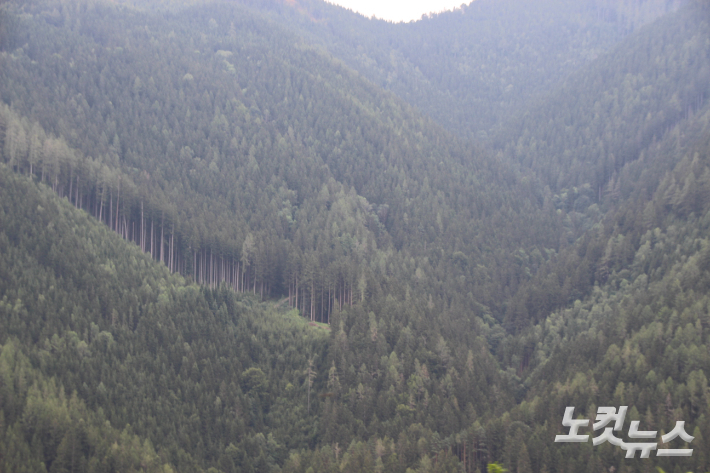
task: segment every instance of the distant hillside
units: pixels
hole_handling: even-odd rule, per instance
[[[10,173],[6,166],[0,164],[0,331],[3,335],[0,357],[0,420],[0,461],[3,471],[63,471],[72,467],[86,471],[172,471],[164,462],[181,471],[220,463],[226,465],[250,451],[251,459],[242,461],[243,471],[269,471],[259,466],[282,461],[287,449],[305,447],[310,429],[302,370],[308,367],[307,357],[322,352],[328,337],[291,313],[277,311],[223,289],[212,291],[189,285],[104,226],[56,196],[50,189]],[[320,373],[328,369],[323,356],[315,358],[313,369]],[[322,392],[322,375],[316,381],[313,389]],[[314,401],[313,414],[320,409]]]
[[[186,276],[212,285],[225,279],[236,289],[283,297],[313,319],[326,320],[334,307],[366,300],[380,305],[388,293],[403,301],[408,293],[423,301],[423,307],[454,308],[452,318],[470,323],[472,314],[501,313],[505,299],[556,249],[559,239],[548,231],[560,224],[552,209],[542,209],[540,189],[518,182],[515,172],[482,150],[470,148],[393,95],[380,90],[325,53],[308,45],[266,18],[234,5],[215,5],[165,16],[104,5],[56,9],[51,2],[23,6],[28,13],[16,19],[26,46],[3,52],[1,95],[19,116],[12,119],[4,142],[47,141],[39,130],[66,142],[56,149],[30,154],[28,145],[6,146],[6,160],[24,172],[31,170],[117,231]],[[521,274],[519,252],[536,254]]]
[[[493,144],[529,169],[555,192],[561,189],[588,185],[593,189],[592,201],[600,202],[603,192],[611,192],[617,184],[618,173],[625,164],[638,159],[643,150],[662,138],[678,123],[701,110],[710,96],[710,46],[707,39],[710,35],[710,11],[704,2],[692,2],[686,7],[646,27],[565,80],[560,87],[529,109],[522,111],[496,135]]]
[[[502,156],[523,165],[532,176],[550,188],[548,205],[554,206],[561,217],[564,230],[560,236],[570,247],[561,251],[558,258],[542,267],[535,278],[523,284],[506,308],[506,326],[519,326],[544,318],[553,310],[567,305],[590,294],[596,284],[603,284],[608,276],[611,247],[606,247],[611,227],[601,232],[597,225],[604,222],[631,203],[631,189],[636,189],[633,218],[640,216],[660,175],[649,181],[652,169],[663,173],[683,157],[678,150],[684,149],[690,136],[697,136],[698,118],[706,113],[710,91],[710,46],[705,39],[710,36],[710,18],[706,6],[696,3],[641,30],[623,43],[614,51],[596,61],[577,74],[572,75],[562,88],[508,126],[499,136]],[[635,243],[627,240],[614,249],[617,259],[626,261],[633,257]],[[657,150],[660,142],[674,145],[667,156],[659,155]],[[628,178],[631,168],[637,173],[632,180]],[[647,174],[639,182],[641,169]]]
[[[0,471],[100,471],[481,473],[494,461],[517,473],[560,473],[574,471],[706,471],[710,464],[703,448],[709,435],[706,342],[710,189],[709,18],[707,6],[698,0],[664,16],[677,2],[478,1],[463,9],[403,26],[368,20],[323,2],[103,2],[40,0],[3,3],[0,17]],[[692,458],[629,463],[618,448],[554,444],[567,405],[591,417],[599,406],[630,405],[628,417],[662,433],[684,419],[696,453]]]
[[[268,1],[264,2],[242,1],[249,7],[268,14],[276,21],[324,48],[377,85],[393,92],[433,118],[446,129],[462,136],[479,139],[529,104],[536,97],[552,90],[567,76],[610,49],[633,31],[685,3],[677,0],[611,2],[603,0],[568,1],[564,0],[523,1],[519,0],[478,0],[455,10],[424,18],[416,22],[396,25],[382,21],[374,21],[319,0],[299,0],[295,2]]]
[[[461,359],[441,336],[432,339],[431,350],[414,338],[431,335],[423,319],[406,321],[410,316],[391,298],[378,314],[357,308],[335,312],[328,331],[270,303],[261,305],[253,295],[239,295],[223,285],[214,290],[189,284],[112,231],[46,187],[0,164],[0,330],[3,338],[0,347],[0,465],[4,471],[184,471],[233,472],[298,471],[326,463],[328,470],[362,471],[363,465],[386,465],[387,471],[400,472],[436,461],[440,471],[458,472],[460,449],[471,443],[457,433],[488,411],[486,390],[496,389],[501,403],[508,399],[485,342],[480,336]],[[482,456],[474,461],[483,465],[487,457]]]
[[[563,309],[553,311],[541,323],[501,342],[501,363],[516,369],[523,402],[502,418],[514,446],[505,463],[511,468],[528,460],[514,453],[526,442],[533,471],[598,471],[611,466],[628,471],[645,471],[642,463],[622,460],[622,450],[594,447],[590,444],[555,446],[546,440],[561,432],[560,417],[566,406],[576,406],[575,415],[592,419],[598,405],[630,406],[626,421],[639,419],[641,428],[667,434],[677,421],[685,421],[685,431],[696,438],[686,447],[678,440],[663,448],[693,448],[693,457],[653,460],[666,471],[707,471],[708,465],[706,445],[710,434],[707,373],[710,368],[709,341],[707,335],[710,280],[710,110],[707,105],[691,117],[674,126],[666,138],[649,147],[640,160],[625,165],[619,173],[619,195],[616,204],[590,238],[572,250],[583,258],[582,266],[598,258],[591,268],[595,284],[589,294]],[[568,267],[559,266],[540,284],[539,297],[546,281],[558,279]],[[520,421],[529,427],[513,427]]]

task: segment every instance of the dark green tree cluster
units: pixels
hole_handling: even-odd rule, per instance
[[[709,65],[710,51],[704,38],[709,30],[707,6],[700,3],[692,3],[681,11],[660,20],[651,28],[640,31],[583,73],[572,76],[544,105],[525,114],[525,118],[512,120],[507,132],[520,137],[505,145],[504,153],[520,161],[536,175],[538,185],[546,185],[544,206],[555,209],[560,217],[559,252],[552,259],[540,263],[534,277],[522,284],[506,306],[503,319],[506,327],[515,330],[541,320],[551,312],[589,295],[595,284],[603,285],[611,273],[632,261],[642,232],[634,231],[634,236],[619,234],[618,223],[643,217],[647,223],[666,212],[649,204],[651,193],[663,176],[704,133],[703,117],[707,108],[705,97],[710,93]],[[676,206],[686,216],[701,209],[706,202],[703,172],[680,184],[669,182]],[[686,96],[682,113],[666,113],[683,89]],[[610,99],[615,106],[596,108],[592,116],[583,105]],[[520,252],[520,260],[529,262],[531,255]],[[633,82],[631,70],[637,70],[639,81]],[[523,122],[533,128],[517,129]],[[644,62],[646,56],[658,59]]]
[[[31,472],[65,472],[72,471],[95,472],[144,472],[169,473],[174,471],[170,464],[162,463],[150,442],[132,433],[129,425],[122,430],[114,428],[102,413],[90,410],[75,393],[68,395],[54,377],[50,377],[33,367],[31,361],[12,340],[6,340],[0,351],[0,398],[3,402],[0,414],[0,463],[4,471]]]
[[[542,0],[534,2],[522,2],[518,0],[481,0],[463,3],[453,11],[427,15],[417,22],[396,25],[380,20],[374,21],[318,0],[299,0],[297,7],[281,1],[248,1],[242,3],[267,14],[276,21],[298,31],[382,88],[389,90],[426,113],[448,130],[465,137],[480,140],[521,110],[529,107],[535,97],[543,96],[555,89],[561,79],[591,62],[638,28],[679,7],[684,2],[676,0],[632,0],[626,1],[586,0],[573,2],[564,0]]]
[[[587,445],[558,448],[533,443],[535,438],[546,439],[562,432],[561,417],[566,406],[576,406],[575,414],[594,419],[597,407],[604,405],[630,405],[627,421],[638,419],[645,430],[658,430],[659,436],[672,430],[676,421],[686,421],[686,431],[696,439],[686,447],[695,449],[691,458],[658,461],[666,471],[707,471],[706,441],[710,434],[707,375],[709,368],[707,335],[710,281],[710,246],[707,238],[710,222],[710,108],[706,107],[674,127],[666,137],[644,151],[644,157],[623,167],[619,175],[620,197],[591,238],[578,240],[571,251],[586,260],[591,292],[564,309],[554,311],[533,327],[504,339],[499,355],[503,366],[511,366],[510,380],[526,393],[522,403],[503,417],[510,427],[521,421],[531,429],[524,441],[540,455],[531,457],[533,471],[592,471],[611,464],[620,471],[645,471],[643,463],[624,461],[620,449]],[[685,448],[679,440],[661,448]],[[584,255],[590,251],[596,254],[592,259]]]
[[[2,198],[2,298],[0,302],[0,328],[3,334],[3,437],[9,446],[0,457],[8,471],[17,471],[31,457],[51,471],[71,471],[64,462],[53,464],[69,450],[76,460],[74,471],[151,471],[167,462],[181,471],[219,464],[222,471],[267,471],[258,464],[278,465],[289,448],[309,446],[317,432],[317,409],[307,416],[303,373],[308,353],[324,352],[327,332],[313,328],[289,311],[257,307],[255,299],[239,300],[233,291],[203,289],[190,285],[103,227],[58,199],[49,190],[13,176],[4,166],[0,177]],[[154,457],[149,464],[134,466],[130,455],[108,468],[118,448]]]
[[[466,312],[502,314],[503,299],[515,291],[557,247],[558,239],[546,230],[561,225],[553,208],[540,208],[541,192],[487,152],[467,147],[402,102],[358,77],[354,72],[257,13],[232,5],[218,5],[167,15],[120,9],[102,4],[38,2],[21,6],[27,14],[17,16],[25,46],[3,53],[2,94],[13,110],[4,112],[4,160],[20,172],[29,172],[90,213],[175,271],[212,287],[223,281],[239,291],[286,297],[309,318],[327,321],[335,306],[383,298],[386,292],[404,300],[408,291],[443,310],[453,307],[455,318],[471,321]],[[521,273],[519,254],[535,254]]]
[[[567,78],[559,88],[511,121],[494,139],[498,147],[533,172],[557,194],[561,189],[588,185],[592,188],[591,203],[600,203],[606,193],[619,199],[619,173],[624,165],[639,158],[642,150],[659,140],[677,124],[702,110],[709,97],[710,50],[706,41],[710,31],[710,14],[705,2],[691,2],[687,7],[643,29],[603,57]]]
[[[514,472],[625,471],[707,471],[710,461],[703,449],[710,435],[707,379],[710,270],[710,86],[707,6],[698,0],[644,28],[638,27],[678,5],[672,1],[579,2],[545,1],[519,8],[515,1],[483,1],[406,26],[368,20],[323,2],[151,3],[40,0],[0,5],[0,467],[1,471],[414,472]],[[630,405],[628,418],[662,434],[684,419],[696,452],[692,458],[628,462],[619,448],[553,444],[566,405],[593,419],[598,406]],[[495,126],[491,150],[469,144],[434,124],[434,119],[463,135]]]
[[[1,271],[0,329],[3,335],[3,356],[9,367],[3,380],[2,409],[9,455],[0,456],[11,472],[36,460],[36,468],[63,471],[68,457],[78,471],[150,471],[170,464],[178,471],[276,471],[324,462],[356,472],[367,463],[389,465],[387,471],[405,471],[410,468],[456,471],[461,457],[474,467],[490,457],[480,440],[480,428],[466,421],[489,413],[487,390],[496,384],[501,402],[509,405],[484,339],[479,339],[464,359],[457,358],[442,335],[436,338],[423,313],[413,328],[397,329],[409,315],[392,299],[380,316],[359,314],[360,305],[335,311],[331,331],[307,322],[279,304],[261,304],[251,295],[239,295],[223,285],[216,290],[188,285],[179,277],[47,188],[13,173],[0,165]],[[56,426],[46,438],[36,433],[45,423]],[[120,462],[110,459],[117,451],[129,456]],[[421,344],[414,336],[431,336],[431,343]],[[140,467],[131,467],[132,454],[142,462]],[[73,424],[74,420],[86,430],[67,430]],[[71,453],[75,440],[82,447]]]

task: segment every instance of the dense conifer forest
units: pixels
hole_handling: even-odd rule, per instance
[[[710,471],[710,298],[710,7],[702,0],[541,0],[483,0],[403,25],[369,19],[322,1],[11,0],[0,4],[0,472],[486,472],[501,467],[516,473]],[[692,456],[625,460],[623,450],[610,444],[556,443],[566,406],[575,406],[575,417],[594,419],[599,406],[629,406],[627,420],[664,435],[680,420],[694,440],[685,447],[679,439],[659,448],[694,448]]]

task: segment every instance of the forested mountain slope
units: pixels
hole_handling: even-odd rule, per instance
[[[401,472],[437,457],[438,471],[457,471],[458,458],[448,447],[457,441],[448,433],[462,424],[454,391],[471,416],[486,398],[475,386],[500,385],[492,366],[474,361],[472,350],[485,350],[485,343],[472,347],[466,360],[455,360],[442,338],[435,359],[413,343],[416,332],[405,331],[390,352],[389,341],[396,334],[385,319],[371,315],[365,325],[353,314],[336,312],[332,331],[308,324],[294,313],[258,303],[254,296],[239,296],[224,287],[213,290],[191,285],[50,190],[0,165],[0,280],[2,284],[0,319],[3,341],[0,353],[0,428],[0,463],[4,471],[204,471],[243,472],[296,471],[311,464],[320,471],[362,471],[362,465],[386,465],[386,471]],[[355,359],[363,364],[355,370]]]
[[[602,231],[593,225],[633,205],[635,215],[650,215],[644,206],[656,181],[639,180],[638,172],[629,179],[629,169],[646,170],[645,179],[660,179],[659,172],[666,172],[681,156],[677,150],[687,145],[690,136],[697,138],[698,116],[704,116],[710,91],[710,13],[706,4],[695,2],[642,30],[620,45],[618,49],[571,77],[565,85],[539,106],[512,123],[503,136],[515,137],[506,144],[500,155],[522,164],[543,184],[551,188],[550,201],[561,215],[564,231],[561,238],[572,246],[561,251],[556,259],[543,266],[535,278],[523,284],[506,308],[507,326],[517,326],[541,320],[552,310],[565,306],[589,294],[594,286],[605,282],[614,261],[627,261],[636,251],[631,240],[608,244],[610,228]],[[666,157],[657,152],[659,143],[674,144]],[[644,195],[638,187],[646,186]],[[638,194],[629,194],[632,187]]]
[[[535,189],[523,186],[513,193],[502,191],[516,187],[517,176],[482,151],[472,151],[392,95],[379,90],[325,54],[309,47],[267,21],[233,6],[217,6],[203,13],[153,14],[101,4],[34,3],[12,12],[16,34],[3,46],[0,88],[5,105],[0,110],[3,161],[15,171],[43,183],[176,272],[212,288],[224,283],[235,291],[284,298],[307,318],[330,322],[333,329],[329,348],[312,348],[321,387],[306,426],[293,402],[281,402],[276,392],[288,379],[263,384],[238,363],[222,364],[237,354],[223,325],[212,323],[219,308],[186,297],[165,309],[159,327],[172,327],[172,318],[184,313],[184,324],[197,324],[204,355],[221,367],[218,376],[192,361],[184,346],[178,355],[158,353],[172,341],[195,336],[189,327],[177,326],[174,331],[145,341],[152,351],[130,354],[152,373],[169,371],[167,359],[177,355],[181,363],[158,386],[133,365],[125,371],[137,385],[114,378],[100,406],[106,416],[123,430],[130,423],[140,437],[151,440],[162,460],[182,470],[216,468],[225,471],[264,471],[264,464],[286,467],[284,452],[307,447],[339,468],[345,458],[338,449],[392,465],[388,471],[403,471],[442,453],[441,468],[452,471],[459,460],[449,449],[463,428],[495,409],[485,401],[495,394],[503,406],[512,402],[488,349],[488,332],[502,333],[490,313],[527,273],[519,273],[521,243],[550,248],[545,228],[555,227],[558,216],[541,208]],[[149,288],[116,285],[126,298],[108,292],[85,297],[90,305],[70,312],[83,321],[79,339],[90,345],[81,313],[96,318],[102,302],[111,308],[103,316],[129,325],[125,337],[152,336],[136,322],[140,310],[131,301]],[[58,381],[88,403],[97,401],[99,368],[68,364],[54,368]],[[221,378],[238,379],[224,391],[235,406],[227,418],[212,395]],[[37,350],[62,329],[51,326],[25,342],[27,351]],[[284,337],[274,355],[303,346]],[[387,448],[374,459],[366,443],[378,440]],[[15,301],[18,279],[14,275],[3,289]],[[257,400],[237,401],[239,386]],[[205,393],[191,385],[210,375]],[[246,328],[259,340],[270,337],[254,327]],[[22,324],[7,334],[30,336]],[[226,423],[214,437],[205,426]],[[45,233],[42,244],[64,248]],[[301,400],[305,385],[292,381]],[[119,350],[129,350],[132,341],[121,341]],[[62,311],[68,303],[59,301],[51,307]],[[164,419],[182,419],[173,429]],[[475,459],[483,467],[487,456]]]
[[[612,47],[633,30],[680,6],[681,1],[637,1],[611,2],[600,0],[569,1],[565,0],[522,1],[518,0],[476,0],[457,9],[407,24],[370,20],[319,0],[299,0],[295,2],[241,2],[255,9],[269,13],[274,20],[302,34],[340,59],[377,85],[393,92],[433,118],[448,130],[469,138],[483,139],[491,129],[505,122],[517,111],[526,108],[532,99],[555,88],[561,80]]]
[[[508,439],[516,445],[509,452],[520,451],[520,442],[526,442],[534,471],[596,471],[614,464],[621,471],[647,471],[641,462],[623,462],[620,450],[583,444],[558,448],[543,443],[531,444],[529,439],[549,439],[560,431],[559,415],[566,406],[576,406],[575,414],[592,419],[598,405],[629,405],[629,420],[640,420],[642,429],[667,433],[677,421],[685,421],[686,431],[696,438],[687,448],[694,448],[692,458],[659,461],[665,471],[706,471],[708,467],[707,447],[710,434],[707,374],[710,364],[708,335],[710,251],[710,107],[706,106],[671,128],[666,138],[645,149],[642,159],[625,165],[619,172],[619,195],[613,198],[615,204],[595,232],[596,250],[579,242],[577,252],[599,251],[592,293],[564,309],[552,312],[543,322],[503,341],[504,364],[519,368],[521,390],[528,390],[524,401],[507,417]],[[517,420],[526,423],[525,434],[516,440],[512,427]],[[512,466],[528,460],[510,455],[506,464]],[[680,440],[671,445],[658,448],[683,448]]]
[[[442,341],[436,358],[420,364],[421,349],[404,330],[388,357],[386,347],[393,329],[372,314],[367,326],[351,315],[335,319],[327,349],[318,331],[225,291],[198,290],[170,272],[44,188],[0,168],[2,215],[2,332],[7,334],[2,351],[4,444],[2,460],[9,471],[20,464],[36,472],[29,458],[43,460],[49,469],[71,464],[125,470],[133,460],[146,471],[158,471],[167,462],[180,471],[215,466],[222,471],[268,471],[280,464],[283,471],[365,471],[378,465],[385,471],[403,471],[408,464],[425,472],[435,462],[439,471],[456,471],[457,461],[467,459],[470,470],[493,458],[522,471],[574,471],[620,464],[625,471],[642,471],[643,463],[623,463],[622,451],[578,446],[556,449],[547,442],[558,430],[561,405],[575,405],[586,414],[609,402],[634,406],[629,417],[642,420],[644,427],[668,430],[675,420],[686,420],[698,453],[682,465],[700,471],[707,467],[702,447],[707,434],[704,321],[707,316],[707,242],[710,133],[706,111],[687,126],[685,145],[669,139],[657,145],[647,158],[656,166],[629,165],[623,174],[624,194],[632,204],[620,210],[612,223],[610,274],[590,298],[551,316],[539,327],[503,342],[513,367],[526,355],[515,348],[533,345],[536,351],[518,373],[527,373],[528,400],[500,417],[504,404],[485,414],[489,400],[475,389],[489,384],[505,391],[514,387],[491,374],[470,383],[488,369],[474,360],[472,348],[466,358],[454,356]],[[456,435],[441,435],[454,421],[455,405],[468,398],[482,409],[470,407]],[[366,357],[359,371],[346,368],[368,346],[381,361],[372,374]],[[315,356],[312,416],[302,414],[308,403],[308,353]],[[615,250],[640,235],[633,261],[623,261]],[[286,455],[301,440],[316,448]],[[356,431],[355,442],[341,442],[350,436],[342,429]],[[675,460],[662,465],[670,472],[680,464]],[[633,207],[648,201],[644,213]],[[240,413],[233,421],[228,406]],[[79,416],[86,422],[70,429]],[[114,433],[101,425],[118,425]]]
[[[4,338],[0,354],[0,428],[0,463],[5,471],[208,471],[209,467],[225,472],[304,471],[310,466],[321,471],[361,471],[369,465],[383,471],[403,472],[436,463],[438,471],[455,472],[470,440],[458,434],[490,415],[485,390],[494,389],[500,406],[507,405],[505,387],[482,337],[469,347],[466,357],[457,357],[442,336],[434,339],[433,353],[416,338],[430,336],[421,320],[401,330],[396,322],[410,316],[391,298],[382,315],[364,314],[360,307],[333,313],[332,330],[325,330],[273,305],[260,305],[253,295],[239,295],[223,286],[214,290],[191,285],[67,201],[47,187],[0,165],[0,288],[0,328]],[[489,455],[476,454],[467,461],[482,468]]]
[[[590,186],[594,193],[590,196],[594,202],[601,202],[602,193],[615,191],[619,171],[627,163],[639,158],[643,150],[664,137],[674,126],[706,105],[710,91],[710,11],[706,2],[690,2],[686,7],[642,29],[610,51],[567,78],[558,89],[542,99],[530,109],[522,111],[499,131],[492,144],[528,168],[556,193],[563,188]]]
[[[5,160],[26,172],[30,169],[97,216],[158,259],[172,258],[171,266],[194,279],[212,284],[225,279],[239,290],[286,296],[310,317],[325,320],[335,304],[383,299],[386,292],[403,301],[408,293],[443,312],[454,306],[453,318],[470,318],[463,311],[500,313],[503,300],[557,249],[558,238],[548,230],[559,225],[559,219],[535,186],[519,182],[515,172],[485,152],[467,147],[391,94],[383,92],[324,53],[314,49],[267,19],[235,5],[217,5],[171,14],[148,13],[101,4],[41,3],[23,5],[27,14],[17,16],[16,38],[2,55],[2,96],[17,115],[6,127]],[[28,143],[44,141],[39,129],[67,144],[35,154]],[[520,253],[535,253],[534,260],[520,259]]]
[[[72,466],[77,471],[161,471],[166,462],[181,471],[232,460],[242,458],[246,448],[251,454],[242,471],[269,471],[259,466],[280,461],[289,448],[307,446],[316,426],[308,418],[306,392],[301,387],[309,356],[316,358],[312,369],[322,371],[325,360],[314,355],[322,352],[328,337],[295,315],[256,305],[254,299],[238,299],[233,292],[202,290],[170,272],[105,227],[54,194],[50,189],[13,174],[3,164],[0,168],[0,247],[2,292],[0,326],[3,342],[0,366],[2,373],[2,410],[0,462],[4,471],[66,471]],[[289,446],[258,434],[266,428]],[[313,388],[320,390],[320,377]]]
[[[567,41],[515,51],[494,63],[506,72],[483,77],[480,97],[446,73],[433,80],[432,71],[485,62],[467,35],[458,49],[446,46],[486,11],[491,22],[473,35],[505,29],[496,14],[523,21],[507,2],[484,2],[413,25],[387,25],[320,3],[217,3],[148,9],[97,2],[43,0],[2,5],[0,24],[0,456],[3,471],[212,471],[481,472],[493,460],[516,472],[645,471],[658,464],[668,471],[707,470],[706,455],[666,462],[624,462],[622,450],[553,444],[565,405],[591,417],[597,405],[630,405],[632,419],[667,432],[676,420],[686,420],[697,453],[708,443],[707,341],[708,207],[710,203],[707,7],[699,1],[636,32],[637,25],[674,6],[675,2],[596,2],[545,23]],[[481,120],[493,123],[520,106],[522,114],[494,134],[495,151],[469,145],[424,115],[415,95],[455,99],[454,115],[480,99]],[[400,30],[389,45],[357,52],[371,72],[351,63],[353,39]],[[538,29],[534,25],[485,44],[518,44]],[[583,65],[538,105],[526,109],[522,104]],[[420,64],[402,61],[407,46],[432,53]],[[394,63],[418,72],[409,83],[390,75]],[[500,86],[508,80],[526,85],[510,103]],[[528,3],[530,9],[543,17],[557,2]],[[438,36],[422,32],[444,23],[452,34]],[[415,90],[408,104],[391,91]],[[602,52],[633,29],[633,33],[607,54]]]

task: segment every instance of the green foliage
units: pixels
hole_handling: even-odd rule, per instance
[[[503,122],[555,88],[559,81],[612,48],[628,34],[681,5],[680,1],[644,2],[631,1],[613,2],[594,0],[577,1],[541,0],[532,3],[512,0],[464,2],[452,11],[426,15],[420,21],[395,25],[382,21],[372,21],[320,1],[301,1],[298,8],[289,8],[278,2],[246,2],[252,9],[268,13],[273,20],[298,32],[304,37],[322,47],[377,85],[393,92],[429,115],[449,131],[477,140],[483,140]],[[327,17],[327,22],[313,20]]]
[[[4,62],[0,92],[13,106],[1,110],[6,127],[3,160],[22,173],[31,173],[171,269],[213,288],[223,282],[240,292],[258,293],[263,297],[284,297],[312,321],[327,322],[337,306],[372,302],[366,313],[382,304],[387,295],[404,300],[408,285],[431,313],[452,308],[451,319],[471,324],[471,317],[491,310],[501,319],[505,302],[498,296],[528,280],[542,261],[518,261],[517,255],[557,251],[558,240],[542,229],[560,225],[552,209],[539,209],[540,192],[524,183],[502,162],[448,134],[410,106],[372,85],[333,57],[310,46],[264,13],[243,6],[219,4],[190,8],[170,16],[103,5],[74,11],[82,28],[74,29],[68,8],[61,10],[62,21],[54,21],[55,1],[19,5],[15,12],[29,46]],[[31,134],[41,152],[31,159],[26,142]],[[76,67],[97,80],[87,81],[72,72]],[[458,265],[450,271],[450,255],[457,251]],[[59,76],[69,95],[59,97]],[[237,76],[224,69],[226,60]]]
[[[710,32],[706,3],[691,1],[685,8],[660,20],[650,28],[645,28],[624,41],[619,46],[568,77],[557,90],[531,108],[523,110],[500,131],[493,141],[511,157],[533,171],[563,201],[556,205],[564,211],[584,213],[588,206],[605,201],[612,205],[622,197],[620,176],[624,165],[638,159],[671,129],[702,110],[708,88],[707,71],[710,66],[710,54],[706,40]],[[591,194],[579,199],[564,198],[564,193],[573,187],[589,186]]]
[[[172,468],[158,456],[150,442],[132,433],[129,425],[123,430],[115,429],[100,411],[95,413],[78,397],[76,390],[70,395],[66,394],[63,386],[58,386],[54,377],[49,377],[34,367],[18,342],[7,338],[0,349],[0,375],[3,380],[2,431],[0,435],[0,444],[4,453],[0,460],[3,471],[64,471],[74,469],[91,472],[106,471],[129,471],[164,472]]]
[[[494,463],[490,463],[487,465],[487,469],[488,473],[503,473],[509,470],[503,468],[503,466],[495,462]]]
[[[407,26],[359,19],[321,1],[212,4],[174,3],[165,12],[156,1],[137,8],[94,2],[40,0],[0,6],[0,411],[0,470],[33,471],[406,472],[515,471],[519,473],[651,469],[706,471],[709,459],[699,446],[694,457],[625,465],[620,450],[553,444],[565,406],[575,405],[580,416],[593,417],[599,405],[630,405],[630,418],[665,433],[681,418],[700,443],[710,436],[707,377],[710,273],[710,130],[707,6],[698,1],[611,45],[676,2],[578,2],[547,18],[557,1],[535,2],[511,13],[513,1],[481,2]],[[493,149],[483,149],[450,135],[412,105],[465,136],[491,131]],[[550,44],[529,40],[552,30],[558,33]],[[495,121],[521,113],[492,131]]]
[[[154,455],[182,470],[193,464],[216,463],[231,442],[242,455],[252,442],[261,443],[259,429],[268,428],[279,436],[264,440],[264,461],[268,464],[281,461],[285,439],[288,447],[303,446],[301,430],[308,436],[304,415],[290,409],[287,399],[305,405],[306,392],[283,393],[287,382],[296,383],[300,375],[294,367],[306,361],[298,350],[321,351],[328,335],[269,306],[260,306],[250,299],[238,299],[234,293],[223,289],[212,291],[192,287],[105,228],[36,184],[11,175],[3,165],[0,173],[3,228],[0,237],[3,248],[1,277],[4,282],[0,306],[3,352],[0,358],[4,389],[16,385],[20,392],[3,392],[3,416],[9,433],[18,422],[43,430],[44,416],[64,418],[57,433],[43,434],[37,429],[18,439],[17,450],[38,448],[31,441],[38,435],[48,440],[33,456],[47,464],[63,453],[62,433],[83,416],[89,428],[113,425],[139,436],[136,456]],[[105,439],[84,449],[85,462],[104,459],[103,450],[114,444],[114,436],[91,431],[86,434]],[[27,354],[23,365],[17,365],[13,345]],[[89,414],[71,414],[71,402],[79,403]],[[115,468],[130,471],[130,454]],[[57,401],[55,415],[40,406]],[[140,453],[146,441],[158,453]],[[63,401],[64,392],[72,392],[77,401]],[[32,388],[35,378],[49,384]],[[23,382],[12,382],[13,375]]]

